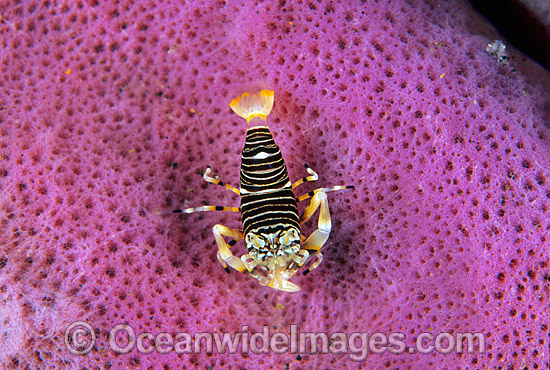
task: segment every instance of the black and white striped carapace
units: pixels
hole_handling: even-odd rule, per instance
[[[292,184],[279,148],[275,143],[266,121],[273,105],[274,93],[268,89],[253,93],[245,93],[230,102],[230,106],[238,115],[247,120],[248,126],[245,144],[242,154],[240,181],[240,190],[210,176],[210,166],[206,170],[204,178],[207,182],[217,184],[240,195],[241,199],[240,207],[207,206],[173,211],[177,213],[190,213],[200,211],[228,211],[241,212],[242,218],[243,230],[233,229],[218,224],[214,226],[213,231],[219,249],[218,260],[229,273],[228,265],[241,272],[256,278],[260,283],[282,291],[294,292],[301,289],[288,280],[312,257],[316,258],[315,262],[303,273],[306,274],[317,267],[322,261],[321,249],[327,240],[331,229],[331,222],[326,192],[352,188],[354,186],[337,186],[330,188],[320,188],[299,197],[294,196],[293,189],[304,182],[318,180],[318,175],[306,165],[306,170],[310,175]],[[317,229],[307,238],[300,234],[300,225],[309,220],[320,206],[320,212]],[[243,238],[249,252],[238,258],[231,253],[230,247]],[[301,201],[312,198],[302,215],[298,214],[297,202]],[[228,243],[224,240],[224,236],[234,239]]]

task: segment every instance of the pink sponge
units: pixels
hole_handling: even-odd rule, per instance
[[[548,309],[550,272],[548,246],[550,191],[547,90],[526,81],[521,58],[503,66],[484,51],[498,37],[463,1],[437,2],[403,1],[359,3],[346,1],[250,2],[210,1],[183,3],[122,1],[58,2],[25,1],[4,3],[0,26],[0,361],[6,368],[142,368],[161,369],[202,368],[306,369],[317,368],[548,368]],[[291,279],[303,289],[293,294],[274,291],[235,271],[227,275],[218,262],[211,229],[216,223],[239,228],[239,216],[218,212],[163,217],[159,211],[204,205],[239,206],[238,197],[222,188],[205,183],[199,174],[209,165],[227,183],[237,186],[246,125],[227,106],[241,85],[264,82],[275,89],[275,104],[268,121],[294,181],[305,175],[304,162],[320,174],[317,183],[301,185],[297,194],[332,185],[356,185],[355,191],[328,194],[333,226],[324,262],[310,274]],[[299,332],[403,334],[409,347],[421,333],[485,333],[487,353],[439,353],[371,354],[357,362],[347,353],[270,353],[186,353],[116,354],[109,346],[109,331],[118,324],[129,324],[137,334],[217,333],[260,332],[266,324],[272,333],[289,334],[294,323]],[[65,347],[65,329],[74,321],[84,321],[95,329],[96,343],[89,355],[76,356]],[[239,256],[245,251],[240,242],[231,249]],[[548,72],[543,70],[536,79],[549,80]],[[303,228],[309,234],[316,221]]]

